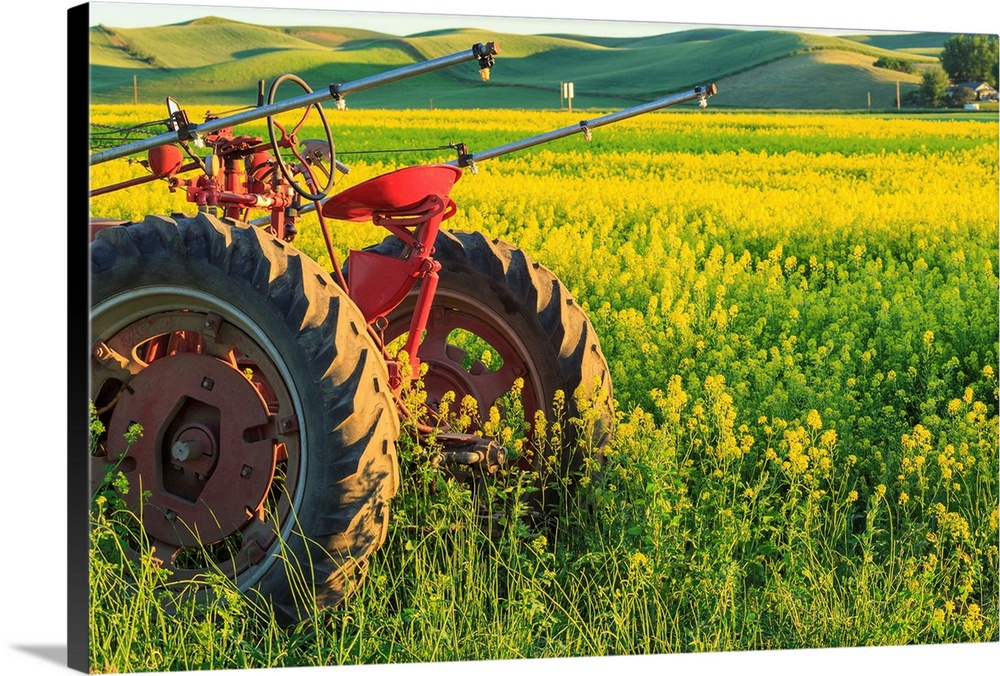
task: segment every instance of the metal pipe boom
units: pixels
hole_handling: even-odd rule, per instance
[[[573,125],[475,153],[465,155],[444,164],[462,167],[548,142],[636,116],[695,99],[704,99],[715,94],[717,90],[714,84],[699,86],[691,90],[666,97],[590,120],[585,120]]]
[[[457,159],[442,163],[452,166],[466,167],[478,162],[514,152],[578,133],[674,105],[696,99],[705,99],[715,94],[717,90],[715,83],[704,86],[698,86],[691,90],[666,97],[590,120],[581,121],[580,123],[475,153],[463,155]],[[317,209],[316,203],[307,203],[299,209],[299,213],[308,213]],[[249,221],[249,225],[265,225],[269,220],[268,216]]]
[[[187,127],[188,134],[182,137],[180,130],[169,132],[90,155],[90,166],[137,153],[147,151],[153,148],[186,140],[193,134],[205,134],[292,110],[355,93],[474,60],[479,60],[482,69],[488,68],[492,57],[498,53],[496,43],[491,42],[486,44],[477,44],[469,50],[445,56],[341,84],[332,84],[326,89],[301,95],[232,115],[207,121],[197,125],[192,124]]]

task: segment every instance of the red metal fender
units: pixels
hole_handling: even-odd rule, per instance
[[[378,317],[383,315],[400,303],[412,287],[420,271],[413,271],[413,266],[409,259],[397,259],[369,252],[351,250],[348,261],[349,294],[364,315],[366,322],[371,323]]]

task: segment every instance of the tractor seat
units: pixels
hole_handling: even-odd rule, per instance
[[[407,167],[375,177],[337,194],[324,203],[321,210],[323,215],[334,219],[348,221],[370,221],[376,215],[403,216],[419,216],[428,195],[438,195],[446,198],[451,189],[462,175],[462,170],[455,166],[439,164]]]

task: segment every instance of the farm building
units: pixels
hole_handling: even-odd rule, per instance
[[[969,89],[975,93],[975,98],[980,101],[997,100],[998,94],[997,90],[987,82],[983,81],[969,81],[955,84],[947,90],[948,96],[951,97],[958,90],[964,88]]]

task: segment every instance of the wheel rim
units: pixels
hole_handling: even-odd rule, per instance
[[[429,367],[424,382],[428,404],[435,409],[446,392],[453,391],[459,403],[466,394],[478,401],[480,418],[487,421],[491,406],[497,404],[511,389],[517,377],[524,381],[521,397],[525,421],[529,426],[527,437],[531,439],[531,427],[536,411],[542,410],[546,397],[540,376],[539,356],[530,351],[511,325],[490,307],[475,297],[460,291],[438,286],[418,354],[420,361]],[[387,316],[388,325],[383,336],[387,345],[407,333],[416,296],[411,294],[403,303]],[[503,363],[498,369],[492,370],[479,359],[455,343],[453,337],[456,331],[464,332],[466,341],[477,345],[486,343]],[[526,453],[517,464],[526,470],[531,468],[530,457]]]
[[[177,581],[190,580],[208,572],[222,573],[246,589],[258,579],[265,567],[255,566],[290,532],[292,507],[299,504],[303,487],[300,479],[307,446],[300,420],[301,402],[279,353],[260,326],[234,305],[198,290],[175,286],[156,286],[127,291],[95,304],[90,318],[93,337],[91,395],[107,429],[100,454],[91,458],[91,490],[96,490],[110,467],[124,472],[131,490],[122,498],[140,517],[155,556]],[[143,435],[129,447],[123,436],[133,422],[142,425]]]

